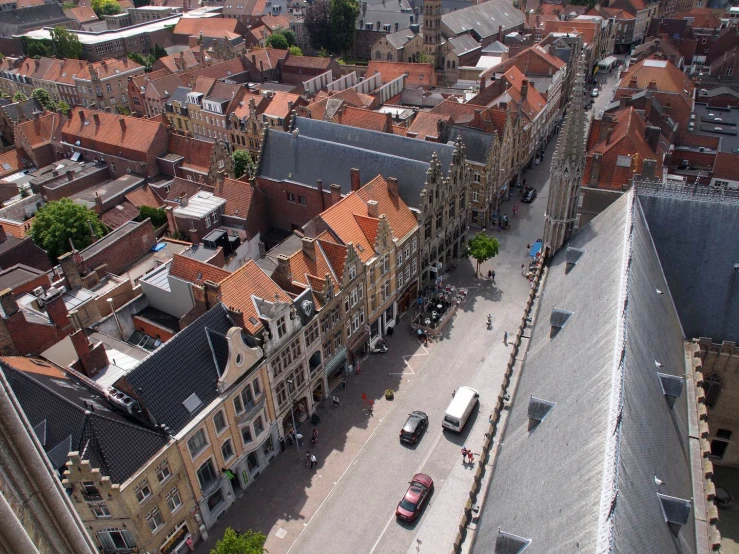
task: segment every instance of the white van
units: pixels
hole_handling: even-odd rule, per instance
[[[478,403],[479,395],[478,391],[469,387],[464,386],[457,389],[452,400],[445,413],[444,419],[442,423],[443,427],[460,433],[464,427],[467,420],[472,411]]]

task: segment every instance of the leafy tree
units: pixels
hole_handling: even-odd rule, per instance
[[[297,46],[290,46],[288,49],[290,56],[303,56],[303,53],[301,49]]]
[[[288,29],[283,29],[285,30],[279,30],[278,32],[284,35],[287,40],[288,44],[288,46],[295,46],[296,44],[296,37],[294,32]]]
[[[321,48],[318,53],[318,57],[327,58],[330,56],[330,55],[327,49],[325,48]]]
[[[43,57],[51,57],[54,55],[54,51],[52,43],[50,40],[41,40],[29,39],[23,36],[22,41],[26,54],[30,57],[36,59]]]
[[[121,12],[122,10],[119,4],[116,0],[91,0],[91,6],[93,10],[99,17],[103,15],[115,15]]]
[[[478,233],[468,242],[468,255],[477,261],[476,276],[479,272],[480,264],[496,256],[499,252],[499,244],[498,240],[483,233]]]
[[[147,206],[141,206],[140,211],[139,217],[139,221],[143,221],[147,218],[150,218],[152,225],[157,228],[167,223],[167,218],[165,210],[151,207]]]
[[[45,89],[37,88],[32,91],[32,97],[36,99],[44,108],[50,111],[56,111],[57,108],[56,103],[51,96]]]
[[[86,247],[93,243],[91,227],[97,237],[103,236],[106,231],[104,225],[100,222],[96,213],[88,208],[74,202],[67,198],[51,202],[38,210],[30,232],[31,238],[37,245],[45,250],[50,258],[54,261],[61,255],[71,250],[70,238],[74,244],[74,248],[81,249]]]
[[[356,20],[359,14],[359,4],[357,0],[331,0],[329,17],[331,36],[331,48],[334,52],[345,54],[351,49],[354,43],[356,32]]]
[[[127,53],[127,58],[145,67],[145,72],[150,72],[153,64],[156,60],[152,55],[145,56],[137,52]]]
[[[234,174],[237,179],[241,177],[246,173],[250,175],[253,174],[256,169],[250,154],[247,150],[235,150],[232,155],[234,170]]]
[[[14,102],[21,102],[27,100],[28,98],[23,92],[19,91],[13,95],[12,100]]]
[[[428,63],[433,64],[434,62],[432,58],[425,53],[419,53],[419,55],[417,59],[417,63]]]
[[[117,112],[121,115],[130,116],[131,112],[130,108],[120,105],[117,104],[116,107]]]
[[[231,528],[227,528],[222,539],[218,540],[209,554],[265,554],[264,544],[267,538],[261,533],[249,530],[245,533],[238,534]]]
[[[273,48],[278,49],[287,50],[289,46],[288,42],[286,38],[281,32],[276,32],[269,36],[265,42],[267,46]]]
[[[65,58],[80,59],[82,56],[82,46],[77,35],[72,33],[62,26],[57,26],[50,31],[51,35],[51,42],[53,53],[59,58]]]
[[[66,1],[62,3],[62,5],[63,9],[68,10],[76,7],[75,3],[70,1]]]
[[[160,58],[168,55],[166,49],[161,46],[157,43],[156,42],[151,52],[151,56],[153,57],[154,61],[158,60]]]
[[[62,115],[69,116],[71,108],[70,107],[68,103],[62,100],[56,103],[56,111],[62,114]]]
[[[330,13],[330,7],[329,0],[315,0],[313,3],[308,5],[305,17],[305,24],[310,40],[311,45],[315,50],[329,49],[331,42]]]

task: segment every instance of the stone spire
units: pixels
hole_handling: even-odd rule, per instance
[[[548,251],[548,256],[552,256],[572,234],[577,212],[579,193],[585,164],[586,116],[583,104],[585,60],[584,53],[579,53],[575,67],[576,75],[564,122],[551,163],[549,196],[545,216],[544,246]]]

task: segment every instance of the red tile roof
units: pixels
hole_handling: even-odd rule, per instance
[[[80,23],[84,23],[98,20],[99,19],[95,13],[90,7],[86,6],[80,6],[64,10],[65,15],[76,20]]]
[[[504,73],[501,78],[511,85],[506,91],[515,101],[520,102],[520,106],[526,116],[532,120],[546,107],[546,101],[542,95],[535,89],[533,82],[527,80],[525,75],[515,66]],[[524,80],[528,81],[527,91],[525,100],[522,93]]]
[[[0,179],[8,175],[10,175],[24,169],[26,162],[30,162],[22,149],[15,148],[0,154]]]
[[[205,18],[188,18],[182,17],[173,29],[173,34],[178,35],[195,36],[199,35],[200,31],[212,30],[236,32],[243,31],[243,25],[236,19],[219,17]]]
[[[347,247],[337,243],[330,233],[325,232],[316,237],[325,255],[339,280],[342,279],[348,251]]]
[[[215,143],[201,140],[173,133],[169,136],[169,145],[168,152],[183,156],[182,167],[204,173],[209,173],[214,155]]]
[[[127,58],[116,59],[111,58],[97,62],[87,63],[79,74],[78,72],[77,79],[86,80],[91,80],[91,71],[95,71],[99,79],[104,79],[124,72],[138,69],[143,73],[145,67]]]
[[[436,72],[432,64],[428,63],[410,63],[383,61],[377,61],[371,60],[367,66],[366,76],[370,77],[376,73],[380,73],[382,82],[386,83],[406,74],[405,86],[428,88],[432,86],[436,86]]]
[[[265,71],[277,68],[280,60],[284,60],[288,56],[288,51],[284,50],[269,48],[254,48],[246,56],[247,59],[252,62],[256,70],[263,70]]]
[[[672,18],[677,19],[692,19],[693,21],[691,25],[694,29],[698,28],[711,29],[719,29],[721,26],[721,18],[727,10],[721,9],[700,8],[696,7],[689,11],[674,15]]]
[[[382,132],[388,132],[391,125],[391,119],[385,114],[351,106],[346,106],[333,117],[332,121],[341,124],[364,129]]]
[[[245,181],[226,178],[221,182],[217,183],[215,188],[214,195],[227,200],[224,214],[245,218],[248,216],[253,195],[262,193],[254,189],[250,183]]]
[[[192,50],[185,50],[176,54],[160,57],[155,63],[153,67],[157,70],[164,68],[171,73],[175,73],[189,70],[199,68],[200,64],[193,54]]]
[[[724,152],[718,152],[716,155],[712,176],[714,178],[734,181],[739,180],[739,154]]]
[[[653,80],[657,90],[681,94],[686,101],[690,102],[694,86],[690,78],[676,67],[672,62],[662,59],[647,58],[631,66],[621,79],[618,88],[632,88],[632,78],[636,83],[636,89],[646,89]]]
[[[438,141],[439,137],[439,124],[451,124],[453,121],[451,115],[441,113],[425,112],[419,112],[414,119],[407,131],[406,136],[423,140],[431,140]]]
[[[589,44],[593,44],[598,28],[598,23],[592,21],[578,20],[571,20],[567,21],[547,21],[545,25],[545,34],[554,33],[568,33],[582,36],[584,41]]]
[[[200,284],[207,280],[217,283],[219,283],[231,275],[228,271],[215,266],[181,254],[174,254],[169,272],[170,275],[191,283]]]
[[[308,69],[317,69],[327,71],[332,61],[331,58],[326,57],[304,56],[288,56],[283,65],[283,71],[292,72],[303,68]]]
[[[105,225],[111,229],[115,229],[139,216],[139,208],[138,208],[128,201],[124,201],[108,210],[101,215],[100,219]]]
[[[30,121],[24,122],[16,126],[16,132],[21,132],[33,149],[50,143],[53,137],[57,136],[57,132],[66,119],[58,114],[54,113],[48,113]]]
[[[269,104],[264,109],[263,113],[269,116],[280,118],[286,118],[289,114],[291,110],[289,104],[291,101],[293,107],[298,106],[302,99],[300,95],[279,91],[274,93],[274,95],[270,100]]]
[[[267,26],[270,30],[274,31],[279,29],[290,30],[290,19],[287,15],[282,15],[274,16],[270,14],[262,17],[262,23]]]
[[[437,114],[449,115],[452,122],[457,123],[466,118],[468,119],[473,116],[476,109],[480,109],[480,106],[469,104],[459,102],[456,98],[450,97],[445,100],[430,110],[430,113]]]
[[[400,196],[393,196],[388,189],[388,181],[381,175],[376,177],[359,189],[356,194],[365,201],[374,200],[378,202],[378,214],[385,215],[395,238],[402,239],[416,228],[417,224],[416,218],[410,209]]]
[[[138,208],[142,206],[147,206],[155,208],[161,207],[164,203],[163,199],[156,194],[152,188],[145,184],[142,187],[130,192],[125,195],[125,198],[133,205]]]

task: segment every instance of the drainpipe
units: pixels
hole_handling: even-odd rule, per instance
[[[109,305],[117,326],[121,340],[125,341],[121,325],[114,307],[114,302],[113,298],[108,298],[107,301]]]

